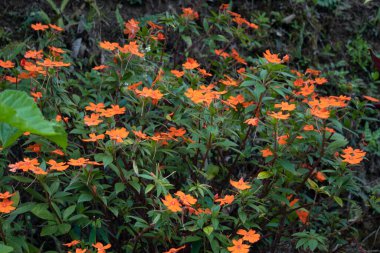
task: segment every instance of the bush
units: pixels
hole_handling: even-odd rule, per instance
[[[256,57],[249,52],[259,26],[228,10],[228,5],[222,5],[219,10],[203,17],[191,8],[184,8],[181,15],[165,14],[155,21],[141,22],[131,19],[124,23],[125,43],[102,41],[98,45],[104,52],[106,61],[88,71],[78,70],[60,38],[63,29],[54,25],[34,24],[30,27],[36,31],[35,44],[12,59],[4,59],[0,62],[3,88],[28,91],[46,118],[58,122],[69,135],[67,149],[60,149],[37,133],[26,133],[10,148],[4,148],[1,171],[0,235],[5,252],[60,252],[68,250],[79,252],[202,252],[248,252],[250,248],[260,251],[331,251],[356,240],[355,224],[360,222],[362,201],[370,214],[379,210],[379,199],[365,194],[356,172],[363,169],[362,162],[366,155],[364,142],[346,138],[377,113],[372,104],[378,100],[368,96],[363,99],[341,95],[326,95],[323,86],[329,81],[320,71],[312,69],[296,70],[291,67],[291,56],[277,54],[267,50]],[[0,139],[4,145],[10,130],[2,128]]]

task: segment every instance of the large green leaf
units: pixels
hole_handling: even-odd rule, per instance
[[[23,132],[30,132],[30,133],[42,136],[54,142],[58,145],[65,149],[67,145],[67,135],[62,126],[52,122],[45,120],[41,112],[31,97],[22,91],[12,90],[7,90],[0,93],[0,123],[6,123],[0,125],[0,140],[2,143],[3,147],[9,147],[17,138],[21,136]]]

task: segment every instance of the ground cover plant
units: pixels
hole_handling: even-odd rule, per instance
[[[66,30],[61,19],[54,23],[35,22],[30,25],[31,36],[23,46],[2,51],[0,63],[0,143],[1,147],[0,174],[0,252],[247,252],[338,252],[350,246],[354,252],[365,251],[360,240],[378,236],[359,234],[364,220],[375,225],[379,218],[379,187],[368,187],[358,173],[364,170],[366,157],[377,150],[378,132],[372,131],[370,125],[378,122],[377,98],[359,93],[338,93],[339,89],[324,88],[330,81],[326,73],[311,67],[299,68],[292,55],[268,48],[254,55],[249,50],[267,28],[257,20],[232,11],[230,4],[223,4],[207,13],[199,13],[195,8],[185,7],[178,14],[166,12],[151,19],[118,19],[123,29],[123,38],[117,41],[104,39],[96,42],[102,56],[95,66],[88,67],[68,49],[62,37]],[[350,53],[363,66],[368,65],[362,56],[354,56],[361,41],[350,43]]]

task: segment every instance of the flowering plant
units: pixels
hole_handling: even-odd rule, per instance
[[[65,30],[57,25],[36,23],[31,26],[39,35],[35,50],[27,50],[16,59],[0,61],[0,71],[5,87],[28,92],[44,116],[64,128],[68,136],[68,145],[61,148],[37,132],[25,133],[13,146],[5,148],[4,141],[9,134],[4,127],[1,135],[3,160],[1,170],[0,237],[4,244],[18,252],[63,252],[224,252],[243,253],[253,249],[263,252],[280,248],[327,251],[346,240],[344,233],[350,204],[356,203],[349,195],[357,195],[360,183],[355,177],[355,171],[361,169],[366,155],[362,143],[351,143],[343,134],[352,130],[345,128],[344,121],[361,110],[371,110],[371,98],[364,101],[360,98],[343,95],[325,95],[322,87],[329,81],[320,71],[313,69],[298,70],[293,68],[291,56],[277,54],[267,48],[254,57],[243,43],[248,39],[253,40],[261,25],[247,20],[224,3],[216,13],[203,17],[192,8],[184,8],[180,15],[162,15],[158,21],[140,22],[132,19],[125,22],[125,43],[100,41],[99,45],[108,59],[86,72],[79,71],[65,49],[61,48],[60,34]],[[203,42],[205,46],[198,53],[193,50],[193,45]],[[195,42],[192,34],[206,34]],[[176,43],[172,49],[166,47],[169,42]],[[179,54],[180,43],[187,46]]]

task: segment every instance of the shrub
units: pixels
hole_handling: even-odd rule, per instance
[[[267,50],[254,57],[249,51],[255,32],[260,26],[229,10],[227,5],[222,5],[218,11],[202,17],[191,8],[184,8],[181,15],[167,14],[161,16],[159,21],[143,23],[132,19],[125,22],[125,43],[101,41],[98,46],[104,51],[106,61],[86,72],[78,70],[60,38],[61,28],[54,25],[34,24],[30,27],[37,32],[36,44],[15,59],[0,61],[4,88],[28,91],[46,118],[59,123],[68,132],[68,147],[63,150],[38,135],[27,133],[10,148],[4,148],[1,173],[0,237],[7,252],[60,252],[68,250],[82,252],[233,252],[288,250],[329,251],[351,242],[358,216],[351,210],[361,205],[361,183],[355,175],[355,171],[363,169],[362,162],[366,154],[363,143],[350,141],[343,134],[353,134],[354,123],[364,123],[367,114],[377,113],[370,104],[378,100],[367,95],[365,102],[356,97],[324,94],[323,85],[329,81],[320,71],[312,69],[298,70],[291,67],[291,56],[278,54]],[[378,199],[363,197],[367,204],[378,208]],[[0,141],[10,134],[5,130],[0,133]]]

